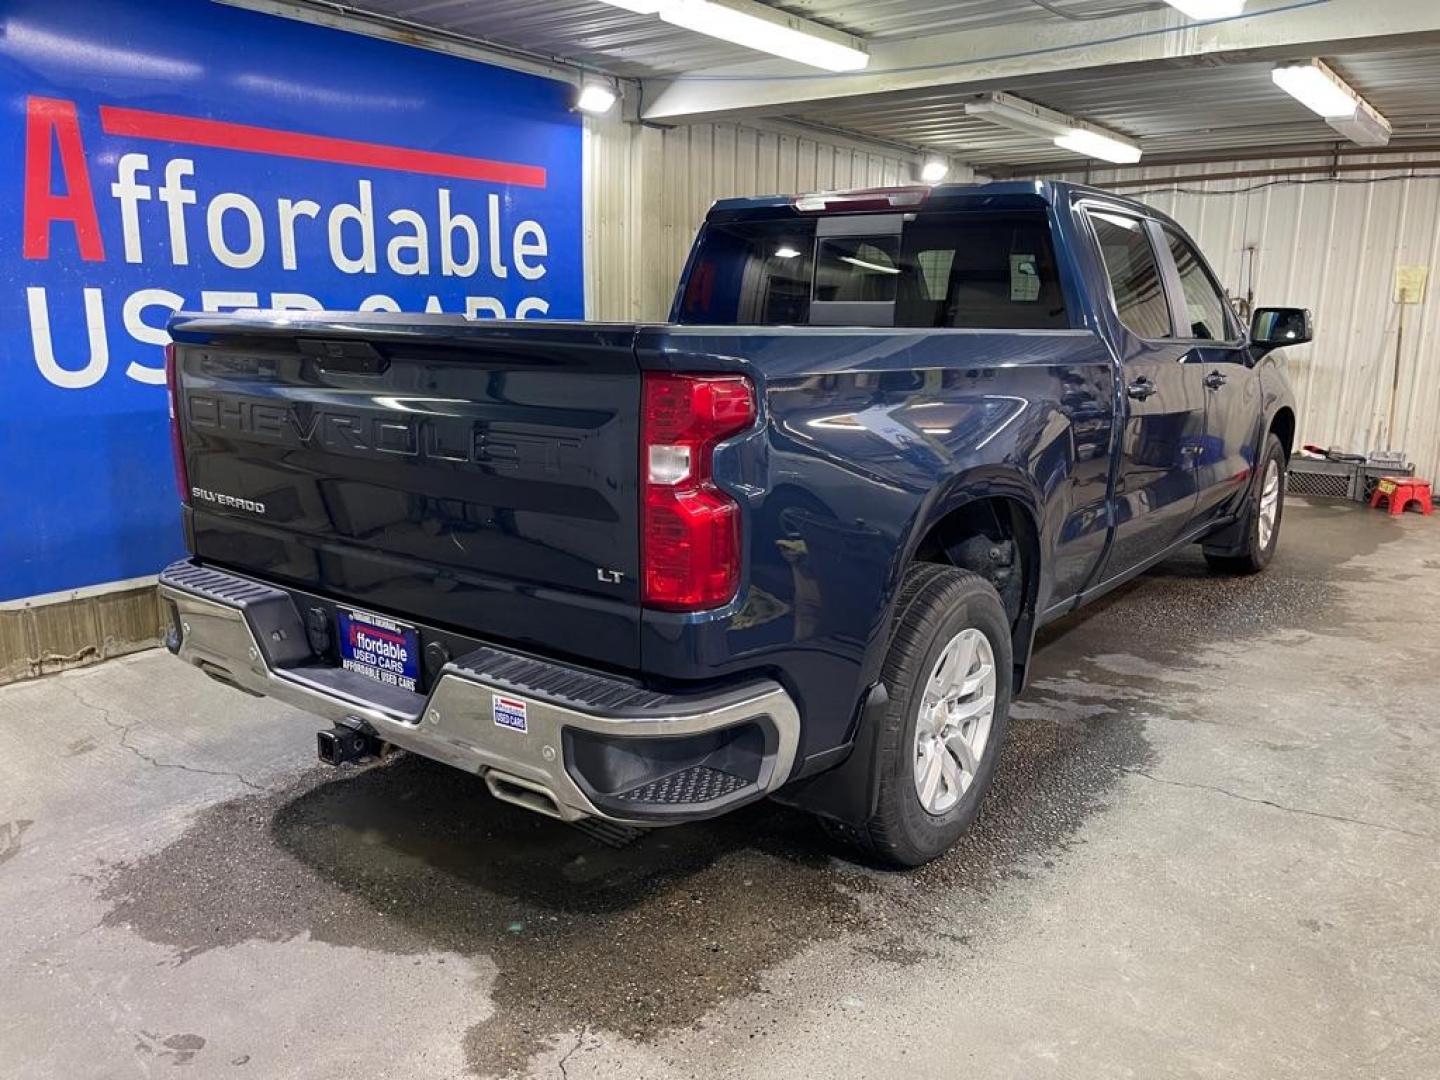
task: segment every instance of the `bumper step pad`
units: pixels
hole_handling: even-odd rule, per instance
[[[695,765],[614,796],[618,800],[636,803],[675,805],[705,803],[721,798],[742,788],[751,782],[739,776],[704,765]]]
[[[215,602],[239,608],[243,611],[256,604],[280,602],[289,603],[288,595],[277,588],[235,576],[226,572],[196,565],[185,559],[169,565],[160,575],[160,582]]]

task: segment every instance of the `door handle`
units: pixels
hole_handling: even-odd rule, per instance
[[[1212,371],[1205,376],[1203,382],[1208,389],[1215,390],[1220,388],[1227,382],[1228,376],[1222,372],[1216,371]]]
[[[1126,386],[1129,397],[1137,400],[1144,401],[1157,392],[1157,388],[1151,380],[1144,376],[1140,376]]]

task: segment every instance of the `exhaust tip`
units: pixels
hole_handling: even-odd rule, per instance
[[[485,773],[485,781],[490,792],[495,798],[559,820],[569,820],[576,815],[566,813],[552,794],[543,785],[512,775],[491,770]]]

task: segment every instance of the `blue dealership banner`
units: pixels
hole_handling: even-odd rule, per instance
[[[0,357],[5,377],[0,420],[5,525],[0,533],[0,601],[146,576],[182,551],[169,449],[162,351],[171,311],[270,308],[442,312],[476,317],[583,317],[581,126],[561,83],[366,37],[196,0],[8,0],[0,20]]]

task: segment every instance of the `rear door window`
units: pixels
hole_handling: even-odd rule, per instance
[[[1092,211],[1089,215],[1107,272],[1117,313],[1124,325],[1139,337],[1152,340],[1173,337],[1171,315],[1164,289],[1160,266],[1143,220],[1123,215]]]
[[[680,322],[746,325],[808,324],[991,329],[1067,329],[1070,325],[1055,259],[1047,214],[1038,212],[938,212],[889,218],[894,224],[866,234],[868,220],[858,215],[844,220],[829,219],[825,232],[839,225],[843,234],[814,236],[816,218],[706,225],[678,311]]]

